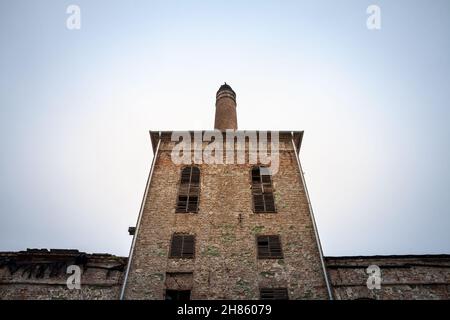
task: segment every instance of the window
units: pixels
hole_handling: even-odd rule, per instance
[[[181,177],[178,195],[176,211],[178,213],[198,212],[198,205],[200,189],[200,168],[193,166],[182,168]]]
[[[179,234],[174,234],[172,237],[170,252],[170,258],[193,258],[195,253],[195,236],[191,235]]]
[[[267,235],[263,236],[257,236],[257,240],[258,258],[261,259],[282,259],[283,255],[281,245],[280,237],[276,235]]]
[[[190,300],[191,296],[191,292],[193,285],[193,272],[170,272],[166,274],[165,281],[164,286],[165,284],[165,300]]]
[[[253,206],[253,210],[258,213],[265,212],[276,212],[275,207],[273,191],[271,175],[269,174],[265,174],[261,167],[253,167],[251,173],[252,184]]]
[[[190,300],[190,296],[191,292],[190,290],[166,290],[165,299],[165,300],[184,301]]]
[[[260,299],[263,300],[289,300],[287,288],[261,288],[260,291]]]

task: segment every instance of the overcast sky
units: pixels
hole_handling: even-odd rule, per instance
[[[35,1],[1,0],[0,10],[0,251],[21,250],[28,248],[74,248],[85,251],[127,255],[131,240],[126,228],[135,225],[152,157],[148,130],[213,129],[215,93],[224,80],[237,92],[239,129],[305,130],[301,158],[325,254],[338,255],[450,253],[450,104],[450,1],[316,1],[54,1]],[[66,7],[76,3],[81,9],[81,30],[68,30]],[[376,3],[381,9],[381,30],[368,30],[366,7]]]

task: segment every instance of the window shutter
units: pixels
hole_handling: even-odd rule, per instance
[[[198,212],[198,205],[200,190],[200,169],[197,167],[191,166],[189,167],[185,167],[181,172],[181,176],[176,209],[176,213]]]
[[[195,237],[192,235],[174,234],[172,237],[170,252],[170,258],[193,258],[195,254]]]
[[[253,207],[254,211],[258,213],[265,212],[276,212],[274,200],[272,181],[271,176],[262,174],[260,167],[254,167],[251,174],[252,178],[252,187],[253,203]]]
[[[261,259],[279,259],[283,258],[283,254],[282,250],[281,243],[279,236],[275,235],[270,235],[266,236],[257,236],[257,240],[258,258]]]

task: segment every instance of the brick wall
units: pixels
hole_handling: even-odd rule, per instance
[[[18,252],[6,252],[0,253],[0,299],[79,299],[83,300],[90,299],[118,299],[120,287],[123,280],[123,272],[127,259],[106,254],[88,254],[74,250],[47,250],[30,250]],[[68,290],[66,282],[70,274],[65,274],[68,265],[77,265],[82,269],[81,284],[81,289]]]
[[[105,254],[87,254],[73,250],[29,250],[18,252],[6,252],[0,253],[0,299],[79,299],[83,300],[102,299],[118,299],[123,276],[126,259]],[[325,257],[335,298],[342,300],[369,299],[450,299],[450,255],[421,255],[417,256],[393,256]],[[183,290],[193,287],[193,272],[179,273],[177,268],[177,272],[163,274],[156,276],[168,289]],[[83,269],[81,290],[69,290],[65,284],[68,276],[65,272],[67,265],[76,264]],[[366,270],[369,265],[376,265],[380,267],[382,280],[380,290],[369,290],[366,283],[368,276]],[[276,274],[264,273],[258,277],[259,283],[264,286],[285,282]],[[245,292],[246,285],[245,278],[235,284],[239,291]],[[209,251],[210,255],[217,256],[216,251]]]
[[[334,292],[336,299],[412,299],[450,299],[450,255],[426,255],[408,256],[341,257],[327,257],[326,261]],[[381,289],[368,290],[367,283],[368,275],[365,270],[371,265],[376,265],[380,268],[381,274]]]
[[[193,273],[192,299],[259,299],[259,287],[287,287],[291,299],[327,299],[327,293],[317,245],[304,188],[302,184],[290,134],[280,136],[280,170],[273,178],[277,213],[254,214],[252,208],[252,199],[250,173],[252,165],[248,164],[216,165],[199,165],[201,172],[201,189],[198,213],[183,214],[175,213],[179,181],[182,165],[175,165],[171,159],[171,153],[174,143],[170,141],[170,135],[163,138],[157,158],[136,241],[125,297],[129,299],[164,299],[166,273]],[[196,238],[196,254],[194,259],[168,259],[171,235],[176,232],[194,234]],[[280,235],[285,259],[271,260],[258,260],[256,254],[256,237],[257,235],[275,234]]]

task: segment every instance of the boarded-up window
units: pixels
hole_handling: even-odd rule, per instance
[[[260,291],[260,299],[263,300],[287,300],[289,299],[288,294],[288,292],[286,288],[261,288]]]
[[[174,234],[172,237],[170,252],[170,258],[193,258],[195,253],[195,236],[191,235],[181,234]]]
[[[272,180],[271,175],[265,173],[265,170],[263,170],[259,167],[253,167],[251,173],[252,184],[253,206],[253,210],[258,213],[265,212],[276,212],[275,207],[273,191]]]
[[[283,258],[283,255],[281,245],[280,237],[277,235],[265,235],[263,236],[257,236],[257,240],[258,258],[261,259],[278,259]]]
[[[193,166],[185,167],[181,172],[181,177],[178,195],[176,211],[177,213],[198,212],[198,206],[200,190],[200,168]]]

